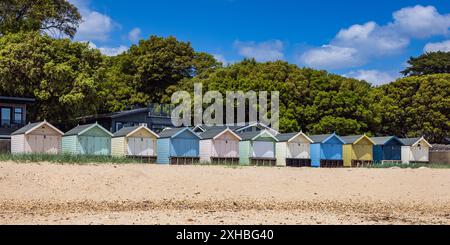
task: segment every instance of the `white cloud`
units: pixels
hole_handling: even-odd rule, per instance
[[[142,32],[140,28],[134,28],[129,32],[128,37],[131,42],[135,42],[139,41],[139,40],[141,37]]]
[[[103,54],[109,56],[115,56],[123,53],[127,51],[128,49],[128,47],[121,45],[118,47],[97,47],[97,45],[91,42],[88,42],[90,47],[96,49],[97,49]]]
[[[360,80],[364,80],[375,85],[380,85],[388,83],[393,81],[400,77],[400,75],[397,75],[386,72],[384,72],[376,70],[359,70],[355,71],[351,71],[343,76],[348,77],[354,78]]]
[[[357,66],[361,64],[361,59],[362,58],[358,57],[357,50],[353,48],[341,47],[330,45],[324,45],[324,46],[310,50],[299,57],[298,58],[301,62],[310,66],[321,69],[329,68],[330,69],[337,69],[345,67],[352,67]]]
[[[409,45],[412,39],[417,38],[428,38],[434,36],[449,34],[450,22],[450,14],[442,15],[432,6],[418,6],[403,8],[393,13],[393,21],[384,25],[379,25],[372,21],[361,25],[357,24],[351,26],[340,30],[329,44],[307,50],[302,54],[297,55],[297,63],[317,68],[328,69],[347,68],[365,64],[371,59],[375,57],[381,57],[401,52]]]
[[[424,52],[435,52],[437,51],[450,52],[450,40],[446,40],[446,41],[434,43],[427,43],[424,48]]]
[[[79,11],[82,16],[82,22],[77,30],[76,39],[81,40],[89,40],[106,41],[109,37],[110,33],[117,27],[117,24],[113,21],[111,17],[93,10],[89,6],[89,0],[68,0],[77,7]]]
[[[445,35],[449,33],[450,23],[450,14],[441,15],[434,6],[425,6],[417,5],[413,7],[407,7],[393,13],[394,22],[391,27],[404,33],[409,36],[419,38],[424,38],[429,37],[435,35]]]
[[[220,54],[213,54],[213,56],[217,61],[222,63],[224,65],[228,65],[228,62],[224,56]]]
[[[284,47],[283,42],[279,40],[272,41],[267,41],[258,43],[256,42],[247,42],[235,41],[234,45],[240,55],[249,58],[253,58],[260,62],[272,61],[284,59],[284,55],[283,51]]]

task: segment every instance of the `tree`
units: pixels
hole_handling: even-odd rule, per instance
[[[400,79],[395,82],[382,86],[373,90],[374,112],[381,117],[380,127],[375,129],[375,132],[380,135],[395,135],[401,137],[416,137],[425,136],[432,142],[438,143],[443,141],[444,137],[448,137],[450,133],[450,74],[437,74],[433,75],[415,76]]]
[[[81,21],[81,16],[76,7],[67,1],[65,0],[2,0],[0,3],[0,35],[4,35],[8,33],[16,33],[22,31],[39,31],[45,33],[49,33],[56,34],[61,33],[70,37],[73,38]]]
[[[440,51],[436,52],[429,52],[422,55],[416,58],[412,57],[407,61],[410,66],[400,73],[406,76],[418,76],[432,74],[450,73],[450,52],[443,52]]]
[[[86,43],[72,42],[68,39],[55,39],[37,32],[31,32],[11,34],[0,37],[0,94],[7,94],[13,96],[33,97],[37,100],[30,115],[30,120],[41,120],[46,119],[54,123],[68,125],[72,124],[77,117],[96,113],[97,109],[103,102],[103,98],[99,97],[100,84],[104,81],[105,71],[104,58],[98,50],[92,49]]]
[[[248,60],[225,67],[218,68],[211,72],[189,79],[183,79],[176,85],[169,87],[166,91],[168,95],[178,90],[193,91],[193,83],[203,83],[204,91],[209,90],[220,91],[225,97],[226,91],[280,91],[280,128],[282,132],[290,132],[302,130],[311,133],[326,133],[337,132],[343,134],[362,133],[370,131],[370,127],[376,117],[369,109],[370,105],[370,91],[371,87],[368,83],[331,74],[326,72],[309,69],[301,69],[294,65],[279,61],[275,62],[259,63],[252,59]]]
[[[175,37],[162,38],[164,37],[151,36],[148,40],[141,40],[138,45],[133,45],[127,52],[112,58],[109,67],[112,67],[108,70],[109,78],[106,87],[109,92],[107,94],[110,99],[106,104],[107,110],[114,111],[124,109],[132,105],[145,106],[150,102],[160,102],[167,98],[165,91],[168,87],[175,84],[184,79],[191,78],[200,74],[212,71],[221,65],[210,54],[195,52],[190,43],[178,41]],[[116,88],[111,91],[112,87]]]

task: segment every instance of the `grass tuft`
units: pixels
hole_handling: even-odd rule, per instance
[[[382,164],[374,164],[368,167],[369,168],[397,168],[408,169],[406,168],[417,169],[423,167],[437,169],[446,169],[450,168],[450,164],[446,164],[428,163],[412,163],[408,164],[394,163],[386,163]]]
[[[38,154],[34,153],[32,154],[0,154],[0,162],[12,161],[19,163],[29,163],[46,162],[62,164],[78,164],[101,163],[126,164],[146,163],[145,159],[135,158],[120,157],[110,156],[88,155],[60,154],[56,155],[46,154]]]

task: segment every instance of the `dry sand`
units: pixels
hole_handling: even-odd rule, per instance
[[[45,163],[37,164],[18,164],[9,162],[0,164],[0,224],[450,224],[450,169],[341,169],[280,168],[258,167],[183,166],[135,165],[58,165]]]

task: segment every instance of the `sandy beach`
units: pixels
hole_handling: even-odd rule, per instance
[[[66,165],[2,162],[0,166],[0,224],[207,224],[450,224],[450,169],[332,169],[245,167],[197,166],[121,165],[104,164],[80,165]]]

